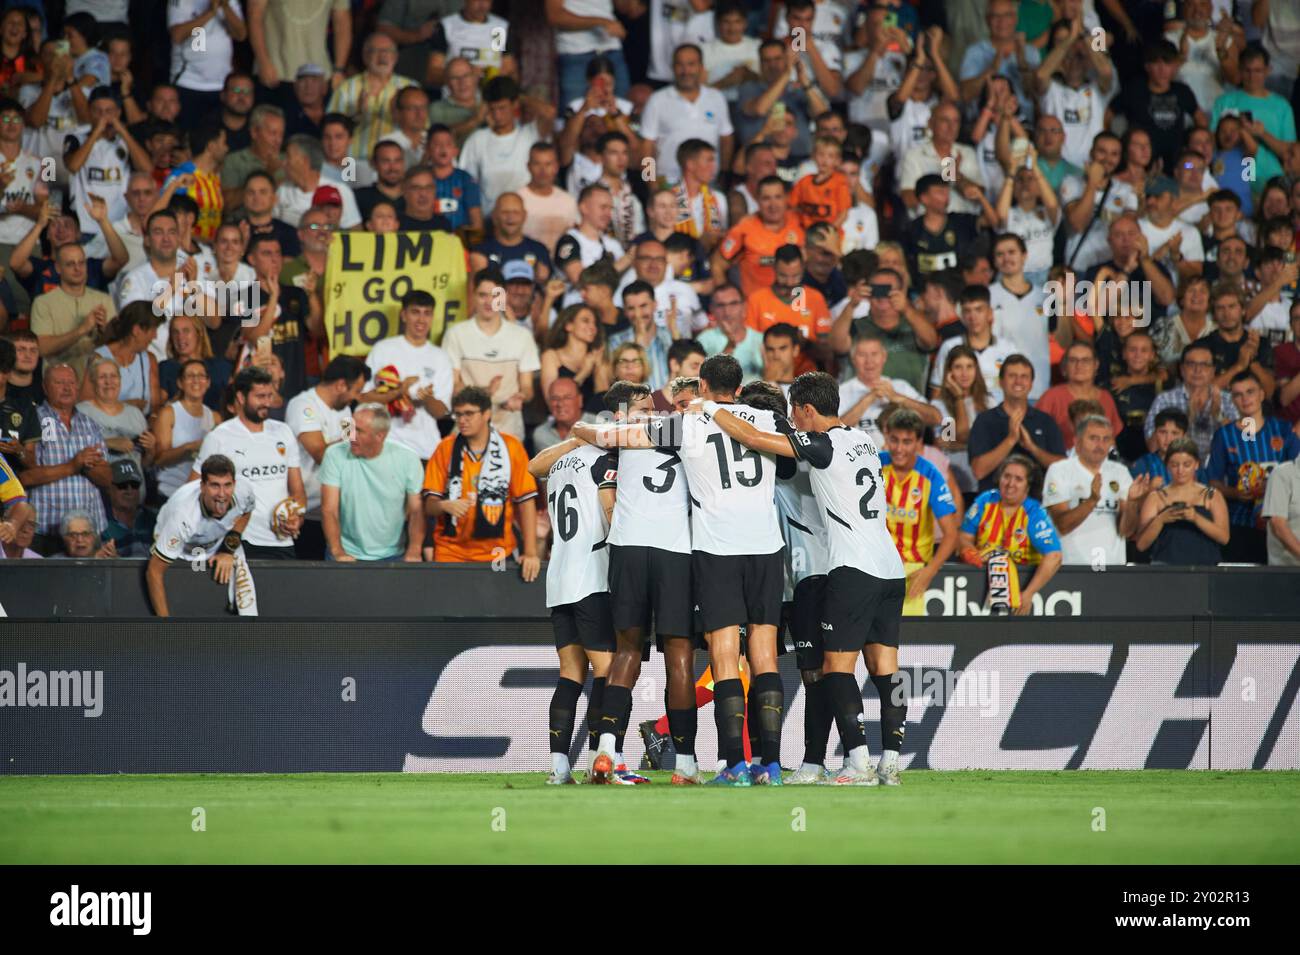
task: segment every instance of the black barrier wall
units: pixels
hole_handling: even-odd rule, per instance
[[[328,622],[254,620],[9,622],[0,646],[0,772],[9,773],[404,771],[544,771],[549,767],[546,710],[558,671],[550,629],[545,623],[491,621],[480,618],[452,622],[380,619]],[[910,706],[902,764],[907,768],[959,769],[1300,768],[1300,629],[1295,622],[1181,615],[1161,618],[906,620],[899,657]],[[787,700],[783,761],[797,765],[802,750],[802,690],[789,654],[781,660]],[[632,725],[662,713],[662,659],[654,654],[633,693]],[[861,671],[871,745],[879,745],[878,700]],[[716,753],[712,714],[701,713],[699,752],[706,762]],[[630,762],[641,757],[640,743],[632,735],[626,748]]]
[[[343,620],[379,616],[431,620],[546,620],[544,575],[532,584],[523,583],[513,563],[498,572],[488,565],[385,564],[378,565],[253,561],[259,606],[263,616],[296,619]],[[1087,568],[1063,568],[1034,601],[1033,613],[1046,616],[1113,617],[1204,615],[1300,619],[1300,573],[1286,568],[1162,568],[1145,566],[1093,571]],[[10,617],[43,620],[77,618],[141,618],[151,614],[144,583],[144,560],[0,561],[0,603]],[[954,566],[939,573],[926,595],[928,612],[931,617],[981,617],[984,576],[973,568]],[[225,606],[225,588],[214,585],[207,572],[178,561],[166,576],[171,611],[176,617],[222,616]]]

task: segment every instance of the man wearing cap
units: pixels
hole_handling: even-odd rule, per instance
[[[71,180],[73,203],[83,236],[87,238],[100,232],[90,208],[89,194],[93,193],[106,200],[108,221],[116,221],[128,212],[125,196],[126,184],[133,167],[141,171],[151,171],[153,163],[148,153],[130,134],[121,121],[121,110],[109,87],[100,87],[91,93],[89,105],[91,124],[78,127],[66,136],[62,144],[64,161]]]
[[[333,0],[312,4],[249,0],[247,25],[259,82],[265,93],[264,99],[286,105],[291,95],[287,84],[303,64],[318,64],[332,68],[331,86],[338,86],[344,80],[344,71],[353,43],[352,15],[347,0]],[[331,49],[327,49],[327,36],[332,38]]]
[[[361,225],[361,219],[352,190],[345,184],[325,184],[321,172],[325,159],[322,144],[306,135],[295,135],[289,139],[286,150],[285,168],[286,180],[276,191],[277,199],[274,216],[294,227],[298,227],[303,213],[316,203],[315,196],[321,185],[329,185],[338,192],[338,199],[342,210],[339,224],[346,230]]]
[[[537,282],[545,282],[550,278],[552,269],[549,250],[539,242],[525,236],[523,230],[526,219],[526,209],[518,193],[510,192],[500,195],[491,213],[493,228],[491,235],[472,249],[470,255],[470,269],[476,272],[491,265],[502,269],[509,262],[517,260],[525,262],[533,269]]]
[[[326,112],[325,105],[329,90],[329,71],[315,63],[305,63],[297,69],[292,87],[292,95],[284,105],[286,122],[285,135],[307,134],[319,140],[321,133],[320,124]]]
[[[323,213],[325,220],[325,225],[329,230],[334,231],[338,229],[342,213],[342,203],[341,194],[336,186],[324,184],[316,189],[312,196],[311,204],[300,220],[299,227],[300,242],[303,228],[321,228],[317,226],[309,227],[305,225],[307,215],[314,210]]]
[[[156,516],[150,510],[141,507],[142,474],[132,458],[122,458],[112,463],[112,482],[108,490],[109,511],[107,525],[103,535],[105,543],[113,542],[118,557],[146,557],[152,542]]]
[[[502,267],[502,274],[505,281],[507,312],[520,324],[535,332],[539,327],[539,312],[544,299],[536,295],[537,285],[533,266],[521,259],[507,261]]]
[[[1177,185],[1170,177],[1159,176],[1145,187],[1146,216],[1138,223],[1150,249],[1156,250],[1156,261],[1181,280],[1202,273],[1204,265],[1204,252],[1200,231],[1177,216],[1173,207],[1178,190]],[[1158,255],[1161,249],[1165,250],[1164,256]]]
[[[361,52],[365,70],[340,83],[334,91],[329,101],[328,110],[350,116],[357,125],[350,153],[355,159],[368,157],[373,144],[395,128],[392,106],[397,93],[406,87],[418,85],[412,79],[394,74],[398,57],[397,45],[391,37],[377,32],[366,38]]]

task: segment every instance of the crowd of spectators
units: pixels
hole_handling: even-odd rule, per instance
[[[1284,0],[549,0],[544,5],[466,0],[171,0],[164,34],[126,26],[128,2],[17,2],[0,13],[0,450],[27,490],[32,511],[3,545],[7,558],[145,556],[157,507],[241,434],[271,444],[288,471],[271,493],[300,500],[304,520],[279,524],[250,558],[496,561],[515,553],[530,580],[548,545],[545,493],[527,473],[526,459],[598,412],[613,381],[646,383],[660,412],[687,406],[701,361],[732,353],[750,380],[782,385],[815,368],[840,377],[842,419],[884,446],[910,433],[967,520],[926,529],[979,549],[996,542],[982,514],[1024,505],[1046,525],[1010,547],[1018,561],[1038,563],[1050,538],[1063,563],[1300,563],[1300,143],[1300,7]],[[437,334],[433,290],[415,289],[402,300],[398,332],[363,355],[331,355],[324,303],[329,246],[344,230],[454,232],[464,244],[469,278],[462,316]],[[254,290],[252,312],[229,307],[216,288]]]

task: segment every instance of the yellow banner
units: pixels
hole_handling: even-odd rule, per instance
[[[329,248],[325,279],[324,322],[330,338],[330,355],[366,355],[377,341],[399,334],[401,300],[412,290],[428,291],[434,298],[435,311],[429,339],[438,345],[446,327],[465,315],[466,287],[465,252],[460,237],[443,232],[427,231],[382,234],[354,231],[337,233]]]

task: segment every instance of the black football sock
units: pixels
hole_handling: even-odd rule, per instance
[[[887,750],[901,752],[904,735],[907,709],[905,691],[900,674],[896,670],[894,673],[872,676],[871,680],[879,694],[881,710],[881,729],[882,751]]]
[[[805,684],[804,732],[805,738],[805,748],[803,762],[810,765],[824,766],[830,731],[834,721],[832,713],[828,704],[824,685],[820,676],[816,680]]]
[[[611,685],[605,685],[604,705],[601,723],[601,733],[613,732],[615,738],[615,752],[621,755],[632,703],[630,688]]]
[[[695,753],[695,744],[698,722],[698,710],[692,707],[687,709],[668,709],[667,713],[673,746],[677,754],[694,757]]]
[[[743,728],[745,712],[745,697],[743,685],[739,677],[715,682],[714,694],[715,721],[717,728],[719,754],[730,768],[744,762]]]
[[[596,752],[600,733],[600,723],[604,710],[604,702],[606,690],[606,677],[593,678],[589,701],[587,721],[589,741],[589,751]]]
[[[783,686],[779,673],[763,673],[755,676],[751,684],[750,697],[757,700],[758,705],[756,710],[761,748],[761,760],[764,765],[780,762],[780,745],[784,706],[784,693]],[[751,709],[751,727],[755,711]]]
[[[550,752],[568,755],[576,718],[576,706],[582,690],[582,684],[562,677],[557,680],[557,684],[549,707]]]
[[[853,675],[846,673],[825,673],[821,681],[825,686],[826,701],[839,731],[846,758],[853,749],[865,745],[865,737],[859,718],[863,711],[863,700],[860,687]]]
[[[746,698],[746,712],[745,729],[748,745],[748,756],[751,761],[760,760],[762,750],[762,746],[760,734],[759,703],[755,690],[756,682],[752,678]]]

